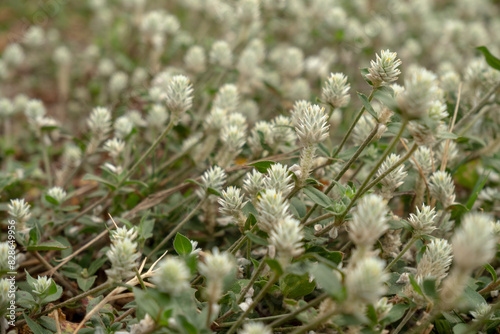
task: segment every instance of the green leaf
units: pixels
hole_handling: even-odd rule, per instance
[[[467,301],[470,306],[470,307],[475,309],[482,305],[487,303],[485,299],[479,293],[469,286],[467,286],[464,291],[463,295]]]
[[[409,310],[409,305],[405,304],[395,304],[391,309],[387,315],[382,321],[385,324],[390,324],[395,322],[402,318],[405,313],[408,308]]]
[[[111,182],[100,177],[95,175],[89,174],[87,174],[81,179],[85,181],[87,180],[90,181],[95,181],[99,183],[103,184],[107,186],[112,190],[114,190],[116,189],[116,185]]]
[[[319,150],[327,157],[330,157],[330,153],[328,149],[323,143],[319,143],[318,146]]]
[[[329,208],[333,206],[334,204],[333,199],[332,199],[319,190],[315,188],[311,187],[307,187],[303,189],[305,195],[309,198],[316,204],[324,208]]]
[[[96,275],[85,278],[83,277],[79,277],[78,276],[77,281],[79,287],[82,291],[86,291],[90,289],[93,285],[97,277]]]
[[[188,179],[184,182],[187,183],[191,183],[199,186],[203,188],[203,185],[199,182],[193,179]]]
[[[273,161],[259,161],[254,163],[248,165],[248,166],[255,167],[258,171],[262,173],[266,173],[269,168],[273,165],[277,163]]]
[[[88,274],[91,275],[95,274],[102,266],[107,260],[107,257],[100,257],[100,258],[93,260],[90,265],[87,271],[88,271]]]
[[[257,244],[267,246],[268,244],[267,240],[263,238],[256,235],[249,231],[248,231],[244,233],[248,238],[250,240],[254,243]]]
[[[366,95],[363,94],[359,92],[357,94],[362,103],[365,108],[365,110],[371,114],[378,123],[378,116],[377,114],[371,105],[370,102],[366,96]]]
[[[54,198],[53,197],[46,194],[45,196],[45,200],[50,203],[54,205],[59,205],[59,202]]]
[[[207,193],[210,194],[216,195],[216,196],[220,197],[221,195],[221,193],[217,190],[211,187],[208,187],[207,189]]]
[[[34,288],[35,287],[35,283],[38,281],[32,277],[26,269],[25,268],[26,278],[26,279],[31,288]]]
[[[43,298],[44,303],[52,302],[53,301],[58,300],[61,296],[63,292],[63,290],[61,286],[56,285],[56,292],[47,296],[48,297]]]
[[[27,246],[27,251],[40,251],[59,250],[63,250],[68,248],[68,247],[55,240],[50,240],[52,241],[47,241],[40,244],[36,245]]]
[[[366,77],[369,73],[369,72],[368,68],[363,68],[359,70],[361,71],[360,72],[364,80],[371,86],[373,86],[373,83]]]
[[[43,329],[40,325],[24,314],[23,313],[24,319],[25,319],[28,326],[34,334],[42,334],[51,333],[50,331]]]
[[[192,249],[192,245],[188,238],[183,235],[179,233],[177,233],[173,242],[174,248],[179,255],[187,255],[191,253]]]
[[[133,184],[139,185],[145,188],[149,188],[149,185],[141,181],[137,180],[130,180],[125,182],[124,181],[123,185],[135,185]]]
[[[336,300],[341,301],[345,300],[345,292],[341,283],[335,272],[324,264],[319,263],[313,266],[312,266],[310,271],[316,282],[323,290]]]
[[[418,283],[412,275],[409,275],[410,282],[412,286],[415,291],[416,292],[422,296],[424,296],[424,295],[421,288]]]
[[[369,320],[370,320],[373,325],[374,323],[374,325],[378,323],[377,313],[374,306],[370,304],[367,307],[366,315]]]
[[[459,138],[458,135],[455,134],[447,131],[443,131],[439,133],[438,133],[437,137],[441,139],[449,139],[454,140]]]
[[[309,282],[309,274],[300,275],[288,274],[280,281],[280,287],[283,294],[285,298],[297,299],[306,295],[314,291],[316,284],[313,282]]]
[[[298,218],[300,218],[304,217],[307,213],[307,209],[303,201],[296,197],[293,197],[290,201],[291,206],[291,210],[296,212],[294,212]]]
[[[468,210],[471,210],[477,198],[480,191],[482,190],[486,183],[488,179],[490,173],[489,172],[485,174],[484,174],[480,177],[478,179],[467,202],[466,206]]]
[[[54,319],[50,318],[46,316],[42,316],[37,320],[39,324],[40,324],[44,327],[54,332],[57,332],[57,327]]]
[[[497,275],[495,269],[489,264],[485,264],[484,267],[492,276],[493,280],[493,283],[497,281]]]
[[[480,46],[480,47],[475,48],[482,52],[485,58],[485,59],[489,66],[497,70],[500,70],[500,59],[499,59],[491,54],[489,50],[484,46]]]
[[[434,300],[438,299],[438,295],[436,287],[436,280],[431,278],[432,279],[425,279],[423,282],[423,288],[425,295],[429,297]]]
[[[271,259],[266,259],[265,261],[266,263],[271,269],[273,271],[278,275],[281,276],[283,273],[284,272],[280,264],[277,260]]]

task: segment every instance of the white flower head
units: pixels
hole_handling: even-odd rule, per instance
[[[429,187],[431,196],[441,202],[444,208],[447,208],[455,202],[455,187],[453,181],[451,177],[447,172],[441,171],[436,171],[431,175]]]
[[[349,235],[352,241],[358,246],[372,247],[372,246],[389,228],[387,215],[388,209],[385,201],[379,196],[372,193],[361,198],[357,207],[352,216],[352,220],[349,225]]]
[[[193,95],[193,88],[189,80],[186,76],[180,75],[176,75],[170,79],[169,83],[167,86],[165,97],[165,102],[167,107],[173,114],[173,116],[178,117],[179,114],[184,112],[188,110],[192,107]]]
[[[335,108],[340,108],[348,104],[350,100],[349,89],[350,91],[350,85],[347,81],[347,77],[342,73],[331,73],[329,78],[326,80],[322,89],[322,97],[324,101],[329,103]]]
[[[111,268],[105,271],[109,279],[115,281],[119,281],[125,278],[128,278],[135,275],[134,268],[136,268],[136,260],[141,256],[137,252],[137,243],[133,242],[130,238],[114,239],[110,250],[106,254],[111,263]]]
[[[328,136],[329,125],[328,122],[328,116],[325,111],[325,109],[317,105],[313,105],[307,109],[302,117],[300,117],[295,128],[298,137],[302,145],[305,146],[317,144],[325,140]]]
[[[284,261],[288,262],[292,258],[302,254],[304,250],[302,241],[303,235],[302,227],[299,221],[290,216],[286,216],[278,221],[269,234],[269,243],[275,247],[278,257]]]
[[[263,230],[269,233],[280,219],[285,218],[287,215],[289,205],[287,201],[283,196],[282,192],[278,192],[274,189],[267,189],[261,193],[259,200],[257,204],[257,210],[259,214],[258,221],[259,227]]]
[[[47,195],[48,195],[53,198],[60,204],[61,204],[65,201],[67,197],[67,193],[66,192],[63,188],[59,187],[56,186],[51,188],[47,191]]]
[[[435,210],[429,206],[423,205],[421,209],[417,208],[417,214],[411,213],[408,221],[413,229],[415,235],[423,235],[432,233],[436,229],[435,225],[435,221],[436,215]]]
[[[389,84],[397,80],[401,72],[398,67],[401,65],[401,60],[397,58],[397,53],[389,50],[381,50],[380,55],[376,53],[376,61],[372,60],[369,65],[371,65],[368,70],[367,79],[371,81],[374,87],[378,87],[380,86]]]
[[[260,322],[247,322],[249,323],[245,323],[242,329],[243,330],[238,331],[239,334],[272,334],[272,333],[271,329],[264,324]]]
[[[184,261],[177,257],[169,256],[161,262],[152,279],[152,282],[157,286],[160,291],[168,293],[175,296],[190,288],[190,284],[189,280],[191,275],[189,270]]]
[[[30,217],[31,216],[30,209],[30,205],[23,199],[13,199],[15,200],[10,200],[10,204],[8,206],[8,212],[13,218],[22,222],[26,222]]]
[[[95,107],[92,111],[91,115],[87,121],[88,126],[93,133],[98,136],[105,136],[111,129],[111,113],[108,108],[102,107]]]
[[[346,286],[349,300],[360,303],[367,304],[375,304],[385,292],[386,288],[384,284],[390,276],[384,271],[384,261],[377,258],[367,257],[359,260],[354,268],[350,270],[346,274]]]
[[[53,281],[52,278],[48,278],[47,276],[43,276],[43,277],[38,276],[38,278],[33,284],[33,288],[32,292],[37,295],[39,296],[45,293],[50,287]]]
[[[267,174],[264,178],[264,187],[267,189],[274,189],[278,192],[281,192],[283,196],[287,195],[291,192],[294,187],[294,184],[291,173],[289,173],[288,166],[277,163],[271,166],[268,170]]]

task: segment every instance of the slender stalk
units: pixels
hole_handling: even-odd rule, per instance
[[[313,329],[324,323],[324,322],[328,320],[339,311],[335,309],[334,309],[329,312],[326,313],[318,318],[317,318],[306,325],[299,328],[292,332],[292,334],[300,334],[305,332],[311,329]]]
[[[178,231],[188,222],[201,207],[206,200],[208,198],[205,196],[197,205],[193,210],[191,210],[189,214],[166,236],[148,255],[149,258],[168,242],[173,236],[175,236]]]
[[[333,189],[336,184],[349,169],[359,156],[369,144],[377,133],[379,128],[379,124],[377,124],[357,150],[354,154],[349,160],[343,167],[341,171],[335,176],[334,181],[327,188],[323,193],[327,194]],[[301,223],[303,225],[316,209],[318,206],[316,203],[307,213],[302,220]]]
[[[493,86],[474,107],[465,114],[455,126],[457,128],[461,125],[473,114],[480,110],[488,101],[491,96],[499,89],[500,89],[500,82],[499,82]],[[469,123],[469,125],[463,128],[459,133],[459,135],[463,135],[473,124],[474,123]]]
[[[398,334],[404,326],[411,318],[417,310],[417,308],[412,308],[408,310],[406,314],[402,320],[396,328],[391,334]]]
[[[271,327],[275,327],[281,325],[294,318],[299,314],[312,307],[318,304],[327,298],[329,296],[325,293],[323,293],[305,305],[296,310],[282,318],[276,320],[269,325]]]
[[[227,251],[234,255],[237,251],[243,245],[247,239],[247,237],[246,235],[242,235],[234,244],[229,247]],[[254,225],[250,231],[250,232],[254,232],[258,230],[258,225]]]
[[[146,290],[146,287],[142,278],[137,268],[134,268],[135,273],[140,285],[143,290]]]
[[[275,316],[262,317],[249,319],[243,320],[246,321],[253,321],[251,322],[258,321],[266,321],[270,320],[279,319],[283,317],[283,315],[273,315]],[[231,327],[237,321],[233,321],[224,323],[218,325],[218,327]]]
[[[385,269],[386,272],[390,272],[389,271],[392,267],[411,247],[419,238],[414,236],[410,240],[398,255],[389,263]]]
[[[171,130],[173,127],[176,120],[176,117],[171,116],[171,118],[167,126],[163,131],[156,139],[148,149],[143,154],[136,162],[133,166],[129,168],[127,172],[123,177],[119,183],[116,188],[119,188],[135,171],[139,166],[153,151],[164,138]]]
[[[252,303],[244,313],[240,315],[238,319],[229,330],[226,334],[230,334],[234,333],[244,320],[245,318],[256,306],[278,279],[280,277],[275,273],[274,273],[266,284],[260,291],[256,298],[254,299]]]
[[[42,153],[45,171],[47,175],[47,180],[49,187],[52,187],[53,185],[53,181],[52,172],[50,166],[50,161],[48,152],[48,148],[46,144],[44,143],[42,143]],[[43,142],[43,137],[42,140]]]
[[[267,259],[267,255],[266,257],[262,259],[259,265],[252,275],[252,276],[249,282],[243,290],[240,295],[240,296],[236,302],[236,304],[239,304],[244,300],[245,296],[250,289],[253,285],[259,275],[265,267],[265,260]]]
[[[347,132],[343,138],[339,146],[335,152],[332,157],[334,158],[339,154],[346,142],[353,130],[355,126],[363,114],[365,110],[364,104],[358,113],[355,118],[353,122],[349,128]],[[372,89],[369,96],[368,97],[368,101],[371,101],[373,98],[373,94],[374,96],[375,89]]]
[[[408,159],[414,152],[418,147],[415,143],[412,148],[408,151],[406,155],[402,157],[399,161],[386,171],[378,177],[376,179],[363,189],[358,190],[358,191],[348,206],[340,216],[338,216],[335,222],[327,226],[321,230],[315,233],[315,236],[320,236],[327,232],[335,226],[340,226],[343,222],[345,217],[354,204],[357,199],[358,199],[371,188],[374,186],[390,173],[398,167]]]

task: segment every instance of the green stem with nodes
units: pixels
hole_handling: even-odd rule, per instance
[[[238,305],[244,300],[245,296],[250,289],[253,285],[259,275],[265,267],[265,260],[267,259],[267,255],[264,259],[262,259],[259,265],[253,273],[251,278],[249,282],[241,292],[240,296],[239,297],[236,302],[236,305]],[[215,323],[218,323],[225,320],[226,319],[234,313],[234,311],[230,310],[216,320],[215,319]],[[218,325],[222,327],[224,326],[220,325]]]
[[[317,327],[327,321],[339,311],[335,309],[332,310],[328,312],[304,326],[301,327],[292,332],[291,334],[300,334],[305,332],[311,329],[313,329]]]
[[[339,154],[342,149],[357,123],[362,116],[365,110],[365,106],[363,105],[358,113],[355,118],[353,122],[349,128],[347,132],[343,138],[339,146],[336,150],[332,157],[334,158]],[[368,101],[372,101],[374,93],[377,89],[373,88],[368,97]]]
[[[404,326],[411,318],[417,310],[417,308],[412,308],[408,310],[406,314],[402,320],[396,328],[391,334],[398,334]]]
[[[455,128],[457,128],[461,125],[473,114],[477,112],[487,103],[489,98],[499,89],[500,89],[500,82],[499,82],[493,86],[474,107],[470,110],[461,118],[459,122],[455,124]],[[460,136],[464,134],[474,123],[470,122],[467,126],[462,129],[459,133]]]
[[[299,314],[312,307],[318,304],[324,300],[328,297],[328,294],[324,293],[323,293],[305,305],[299,308],[291,313],[286,315],[286,316],[272,322],[269,326],[271,327],[275,327],[281,325],[294,318]]]
[[[177,119],[172,113],[171,118],[167,126],[163,131],[156,139],[148,149],[136,162],[127,172],[123,177],[116,187],[118,188],[125,183],[128,178],[132,175],[139,166],[154,150],[158,145],[171,130],[173,128],[174,124]]]
[[[137,268],[135,266],[134,270],[136,274],[136,276],[142,289],[145,290],[146,290],[146,287],[142,278]]]
[[[377,133],[379,128],[378,122],[377,124],[372,130],[368,136],[363,142],[354,154],[349,160],[343,167],[341,171],[338,173],[334,179],[335,182],[332,182],[327,188],[324,193],[327,194],[334,188],[336,184],[349,169],[354,162],[356,161],[359,156],[370,143]],[[319,204],[315,204],[307,213],[302,220],[300,224],[304,224],[307,220],[317,208]],[[310,225],[309,223],[306,225]]]
[[[244,313],[240,315],[238,319],[229,330],[226,334],[230,334],[234,333],[244,320],[245,318],[256,306],[265,295],[269,289],[273,286],[276,281],[278,280],[279,276],[278,274],[274,273],[266,284],[260,291],[256,298],[254,299],[252,303]]]
[[[385,269],[386,272],[390,272],[389,271],[392,267],[411,247],[419,238],[415,236],[410,239],[410,240],[398,255],[389,263]]]
[[[99,292],[113,287],[115,285],[110,281],[108,281],[96,287],[81,294],[71,298],[48,309],[42,312],[31,317],[33,320],[45,315],[49,314],[53,311],[72,304],[79,301],[84,298]],[[17,322],[16,321],[15,326],[17,327],[25,324],[26,322],[25,320],[21,320]]]
[[[207,194],[197,205],[194,209],[192,209],[189,213],[167,236],[167,237],[160,242],[148,255],[149,258],[168,242],[171,238],[175,236],[178,231],[188,222],[201,207],[205,202],[207,198]]]
[[[406,155],[401,158],[398,162],[378,177],[376,179],[363,189],[359,190],[351,201],[351,202],[341,215],[337,217],[335,222],[327,226],[323,229],[315,233],[315,236],[320,236],[327,232],[336,226],[340,226],[343,222],[345,217],[354,204],[357,199],[358,199],[371,188],[378,183],[390,173],[406,161],[414,152],[418,147],[415,143],[412,148],[408,151]]]
[[[53,179],[51,170],[50,165],[50,161],[48,152],[48,148],[46,144],[44,142],[42,145],[42,153],[45,171],[47,175],[47,180],[49,187],[52,187],[53,185]],[[43,142],[43,137],[42,140]]]

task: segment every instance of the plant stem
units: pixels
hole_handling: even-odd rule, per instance
[[[355,126],[363,114],[365,110],[364,104],[358,113],[355,118],[353,122],[349,128],[347,132],[343,138],[339,146],[336,150],[334,154],[333,153],[332,158],[334,158],[339,154],[346,142],[353,130]],[[371,101],[373,98],[373,94],[374,96],[375,89],[373,89],[368,97],[368,101]]]
[[[306,325],[299,328],[292,332],[291,334],[300,334],[305,332],[311,329],[313,329],[317,327],[322,324],[329,319],[339,311],[335,309],[334,309],[314,320]]]
[[[410,308],[402,320],[396,328],[391,334],[398,334],[400,331],[404,326],[411,318],[413,315],[417,310],[417,308]]]
[[[201,207],[208,197],[206,195],[197,205],[194,209],[192,209],[188,215],[164,238],[148,255],[149,258],[155,253],[163,246],[173,237],[174,237],[179,230],[188,222]]]
[[[260,291],[256,298],[254,299],[252,303],[244,313],[240,315],[238,319],[229,330],[226,334],[231,334],[235,332],[235,331],[241,324],[244,320],[245,318],[256,306],[278,279],[280,277],[275,273],[274,273],[266,284]]]
[[[354,154],[349,160],[343,167],[341,171],[335,176],[334,181],[327,188],[323,193],[327,194],[333,189],[336,184],[349,169],[359,156],[369,144],[377,133],[379,128],[379,124],[377,124],[357,150]],[[319,204],[315,204],[307,213],[302,220],[300,224],[304,224],[307,220],[317,208]]]
[[[236,302],[236,304],[240,304],[244,299],[246,294],[250,289],[251,288],[258,277],[260,273],[261,273],[265,266],[265,260],[267,259],[267,255],[266,257],[262,259],[259,265],[255,271],[254,271],[250,280],[241,293],[240,296]]]
[[[323,229],[315,233],[315,236],[320,236],[327,232],[335,226],[339,226],[342,224],[345,217],[354,204],[354,202],[358,199],[371,188],[377,184],[381,180],[398,167],[408,159],[413,153],[417,149],[418,145],[414,144],[412,148],[408,151],[406,155],[401,158],[398,162],[378,177],[376,179],[363,189],[358,190],[358,191],[354,197],[351,202],[341,215],[337,218],[335,222],[327,226]]]
[[[388,272],[397,261],[410,249],[410,247],[420,238],[413,236],[410,240],[398,255],[389,263],[385,269],[386,272]]]
[[[148,149],[143,154],[136,162],[132,167],[130,167],[126,174],[123,177],[116,187],[117,189],[126,182],[126,181],[135,171],[139,166],[153,151],[164,138],[170,131],[173,127],[176,120],[176,118],[172,114],[169,122],[167,126],[163,131],[156,139]]]
[[[51,170],[50,166],[50,162],[49,158],[48,149],[47,145],[44,143],[42,143],[42,152],[44,165],[46,174],[47,174],[47,180],[49,187],[52,187],[53,185],[53,179]],[[43,142],[43,137],[42,140]]]
[[[276,320],[269,325],[271,327],[275,327],[283,324],[292,319],[296,316],[309,308],[310,308],[318,304],[327,298],[329,296],[325,293],[323,293],[305,305],[296,310],[282,318]]]

